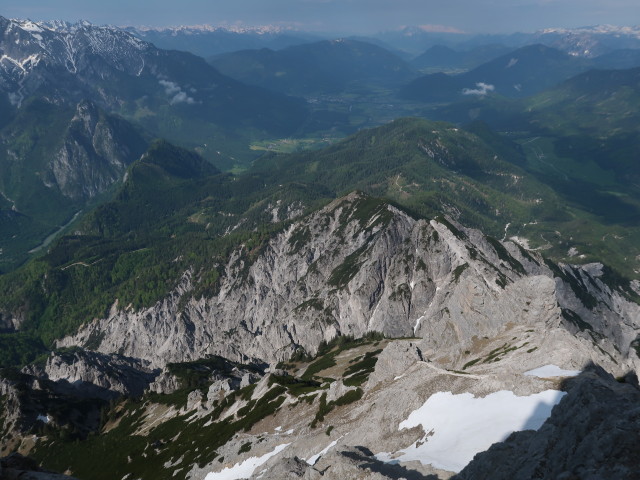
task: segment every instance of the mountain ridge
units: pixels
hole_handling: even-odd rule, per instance
[[[308,95],[321,93],[334,94],[343,91],[352,84],[376,84],[387,85],[400,84],[415,76],[413,69],[405,62],[391,52],[379,46],[359,40],[342,38],[292,46],[279,50],[262,49],[258,50],[246,50],[220,55],[208,61],[222,72],[241,81],[289,94]]]
[[[429,102],[444,102],[458,100],[471,95],[481,96],[493,93],[512,98],[525,97],[539,92],[588,69],[588,62],[542,44],[525,46],[482,64],[467,72],[456,75],[449,75],[438,73],[421,77],[403,87],[398,94],[404,98]]]

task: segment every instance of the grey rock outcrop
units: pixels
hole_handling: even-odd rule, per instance
[[[68,382],[69,386],[68,390],[76,395],[106,399],[110,399],[122,396],[140,397],[161,371],[149,368],[149,362],[121,356],[114,354],[105,354],[77,349],[72,351],[53,353],[48,357],[44,367],[28,366],[23,369],[24,373],[55,382]]]
[[[164,368],[163,371],[155,378],[153,382],[149,384],[149,391],[157,393],[165,394],[169,394],[174,392],[181,388],[181,383],[179,379],[174,375],[169,372]]]
[[[390,337],[418,336],[424,339],[425,345],[435,349],[467,344],[475,337],[492,336],[509,324],[530,325],[542,322],[552,326],[564,324],[624,363],[639,361],[629,347],[640,331],[640,307],[613,287],[607,286],[600,271],[591,267],[556,266],[510,242],[502,243],[442,218],[428,222],[415,219],[385,203],[356,192],[331,204],[273,237],[257,258],[251,259],[244,247],[239,247],[229,258],[217,292],[209,298],[191,298],[193,272],[187,272],[171,294],[151,308],[137,312],[114,304],[108,317],[94,320],[73,336],[59,341],[60,346],[92,344],[91,339],[100,339],[97,350],[106,353],[116,352],[150,361],[155,366],[195,359],[212,353],[237,361],[259,359],[268,362],[282,361],[301,348],[313,354],[320,342],[341,334],[360,336],[370,331],[379,331]]]
[[[630,347],[638,335],[640,326],[638,304],[629,300],[627,296],[628,292],[621,288],[615,289],[615,283],[608,285],[606,277],[610,274],[610,270],[597,262],[579,267],[570,265],[561,265],[561,270],[556,270],[556,289],[563,316],[563,323],[571,332],[598,343],[600,339],[607,338],[619,349],[625,354],[629,354],[634,360],[638,359],[638,354]]]
[[[235,363],[220,357],[211,357],[191,364],[173,365],[166,366],[148,387],[151,392],[166,394],[172,393],[180,389],[208,386],[206,396],[207,400],[206,404],[209,409],[214,401],[224,396],[232,391],[240,389],[257,382],[264,377],[264,365],[244,365]],[[175,372],[174,368],[182,370],[182,375]],[[183,378],[191,376],[191,380]]]
[[[24,319],[19,315],[20,314],[15,315],[11,313],[1,312],[0,310],[0,331],[14,331],[18,330]]]
[[[635,382],[620,383],[599,367],[593,367],[567,383],[568,393],[553,410],[551,416],[538,431],[515,432],[503,442],[495,444],[487,451],[476,455],[472,462],[454,478],[461,480],[504,479],[515,480],[536,478],[571,479],[597,479],[604,478],[618,480],[638,478],[640,470],[640,393],[635,375]]]
[[[70,123],[61,146],[50,162],[45,183],[56,186],[64,196],[77,200],[88,200],[105,191],[114,183],[122,178],[127,167],[145,151],[146,144],[131,125],[115,117],[107,115],[89,101],[82,101],[77,105],[75,114]]]
[[[33,459],[14,453],[6,457],[0,459],[0,479],[5,480],[77,480],[69,476],[46,471],[38,467],[38,465]]]
[[[265,472],[260,473],[261,477],[259,478],[278,478],[284,480],[302,479],[305,480],[315,480],[323,478],[323,474],[304,461],[296,457],[291,458],[285,458],[276,463],[276,464]],[[256,478],[255,474],[252,478]]]
[[[325,456],[313,466],[296,457],[282,459],[266,470],[252,476],[251,480],[263,479],[268,480],[292,480],[297,479],[308,480],[331,479],[369,480],[383,480],[398,479],[413,480],[438,480],[438,475],[424,475],[416,471],[411,470],[399,465],[385,463],[376,459],[371,451],[364,447],[342,447]]]
[[[84,438],[91,432],[97,431],[101,424],[102,409],[108,405],[104,395],[104,389],[87,388],[86,391],[80,391],[66,381],[53,382],[45,378],[38,378],[27,373],[13,372],[9,373],[5,370],[0,378],[0,393],[3,397],[2,404],[5,414],[0,417],[0,430],[2,437],[0,444],[0,454],[7,454],[17,450],[21,445],[23,439],[32,434],[41,432],[45,429],[72,432],[79,438]]]

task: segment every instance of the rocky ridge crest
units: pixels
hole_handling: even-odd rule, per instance
[[[605,283],[605,276],[598,264],[581,267],[553,264],[511,242],[502,243],[443,217],[429,221],[415,219],[394,207],[359,193],[354,193],[297,222],[272,238],[260,252],[249,252],[241,245],[230,257],[217,290],[202,298],[191,298],[192,272],[187,272],[171,294],[151,308],[134,312],[115,303],[108,316],[85,325],[76,335],[60,340],[59,346],[96,346],[96,351],[120,354],[146,360],[156,367],[215,354],[237,361],[256,359],[267,362],[286,360],[297,350],[314,353],[319,343],[340,334],[358,337],[375,330],[389,337],[422,337],[432,349],[469,345],[475,337],[493,336],[510,324],[524,325],[543,322],[551,326],[561,325],[602,349],[622,365],[639,360],[630,346],[638,335],[638,305],[627,298],[624,292]]]

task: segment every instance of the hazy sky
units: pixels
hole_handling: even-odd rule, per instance
[[[516,31],[531,31],[548,27],[574,27],[608,23],[616,25],[640,25],[640,0],[221,0],[1,0],[0,15],[13,18],[30,18],[34,20],[62,19],[71,21],[85,19],[97,24],[165,26],[179,25],[240,23],[250,25],[276,24],[295,25],[302,29],[338,32],[369,33],[396,29],[404,25],[427,25],[434,29],[449,29],[475,33],[508,33]]]

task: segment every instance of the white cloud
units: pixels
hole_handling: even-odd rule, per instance
[[[191,97],[188,96],[184,91],[180,91],[174,96],[170,102],[170,104],[175,105],[173,104],[181,103],[194,104],[195,100]]]
[[[495,89],[494,85],[481,82],[476,83],[476,89],[472,89],[466,88],[461,91],[465,95],[485,95],[490,92],[493,92]]]
[[[159,84],[164,87],[166,94],[171,97],[170,104],[173,105],[180,103],[195,104],[195,100],[184,92],[180,86],[174,82],[168,81],[169,80],[160,79]],[[191,91],[195,92],[196,90],[192,88]]]
[[[176,83],[166,80],[160,79],[162,80],[159,80],[160,85],[164,87],[167,95],[172,95],[181,91],[181,89]]]

